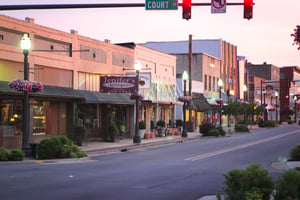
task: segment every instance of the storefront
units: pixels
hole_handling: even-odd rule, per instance
[[[30,93],[29,97],[30,109],[30,135],[29,142],[38,142],[42,139],[57,135],[71,135],[73,132],[73,122],[74,115],[73,108],[76,103],[83,102],[84,98],[78,91],[68,88],[49,86],[44,86],[43,92],[37,93]],[[0,84],[0,113],[1,111],[0,120],[0,147],[11,148],[21,148],[22,137],[23,133],[23,93],[12,90],[8,87],[8,82],[1,81]]]

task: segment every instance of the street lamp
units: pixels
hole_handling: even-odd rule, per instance
[[[187,137],[188,135],[187,136],[186,125],[186,101],[184,101],[183,108],[183,124],[182,137]],[[184,71],[182,75],[182,78],[184,82],[184,88],[183,95],[185,98],[186,94],[186,81],[188,80],[189,76],[187,72],[188,71]]]
[[[244,99],[244,103],[246,106],[246,93],[248,89],[246,85],[243,85]],[[245,110],[244,115],[244,122],[246,122],[246,119],[249,117],[245,115],[248,113],[247,112]]]
[[[248,89],[246,85],[243,85],[244,99],[244,104],[246,101],[246,94]]]
[[[139,134],[138,133],[138,129],[139,129],[138,125],[139,123],[138,119],[139,113],[139,98],[136,98],[136,117],[135,130],[135,134],[133,139],[133,143],[141,143],[141,139]],[[138,59],[135,63],[134,68],[136,70],[137,84],[137,95],[138,97],[139,87],[139,72],[141,69],[141,64],[139,60]]]
[[[278,121],[278,91],[275,91],[276,103],[275,107],[276,115],[276,121]]]
[[[221,93],[221,89],[223,85],[223,82],[220,78],[217,83],[219,88],[219,97],[220,107],[220,111],[219,118],[220,126],[222,129],[222,105],[221,96],[222,98]]]
[[[294,116],[294,121],[296,124],[297,120],[297,109],[296,104],[297,100],[297,96],[295,94],[294,99],[294,113],[295,111]]]
[[[22,149],[24,152],[26,156],[28,156],[32,153],[31,152],[29,145],[30,122],[29,103],[29,95],[28,91],[24,90],[23,110],[23,116],[22,120],[23,122],[23,130],[22,145]],[[28,35],[29,34],[24,34],[24,35],[21,40],[21,48],[23,49],[24,59],[24,79],[25,81],[29,79],[28,76],[28,54],[29,50],[31,47],[31,41]]]

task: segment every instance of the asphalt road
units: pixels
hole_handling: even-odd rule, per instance
[[[207,195],[222,193],[223,181],[223,174],[234,168],[245,168],[254,162],[259,163],[275,178],[285,171],[271,167],[272,162],[277,162],[281,157],[286,157],[291,148],[300,144],[300,130],[298,125],[284,125],[279,128],[263,129],[250,133],[233,134],[231,137],[211,138],[200,139],[182,143],[171,144],[142,149],[137,149],[125,152],[109,153],[98,155],[93,155],[90,159],[83,162],[60,163],[60,162],[38,164],[0,163],[0,200],[7,200],[34,200],[38,199],[47,200],[59,199],[112,200],[134,200],[139,199],[148,200],[195,200]]]

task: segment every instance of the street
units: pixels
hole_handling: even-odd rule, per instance
[[[300,144],[300,131],[298,125],[283,125],[278,128],[261,129],[251,133],[235,133],[229,137],[209,138],[203,138],[186,142],[137,149],[124,152],[110,153],[95,155],[83,162],[64,163],[20,164],[0,163],[0,194],[2,200],[57,199],[96,199],[113,200],[126,199],[163,200],[167,199],[178,200],[196,200],[203,196],[222,193],[223,174],[234,168],[244,168],[253,163],[260,163],[262,167],[268,170],[271,176],[275,178],[285,171],[271,167],[272,162],[278,162],[279,158],[287,157],[291,148]]]

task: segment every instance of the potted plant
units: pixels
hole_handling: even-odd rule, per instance
[[[111,112],[108,117],[109,117],[109,124],[108,128],[110,137],[112,142],[116,142],[119,141],[120,130],[114,118],[114,116]]]
[[[139,132],[140,138],[144,138],[146,126],[146,124],[144,120],[140,120],[142,121],[139,121]]]
[[[182,131],[183,124],[183,120],[181,119],[177,119],[176,122],[176,126],[180,132],[181,131]]]
[[[163,137],[165,133],[165,121],[163,120],[159,120],[156,125],[157,125],[157,129],[158,135],[159,137]]]
[[[79,146],[81,146],[83,141],[86,136],[87,132],[87,129],[83,126],[76,126],[75,129],[75,136],[74,134],[75,138],[75,143]]]

